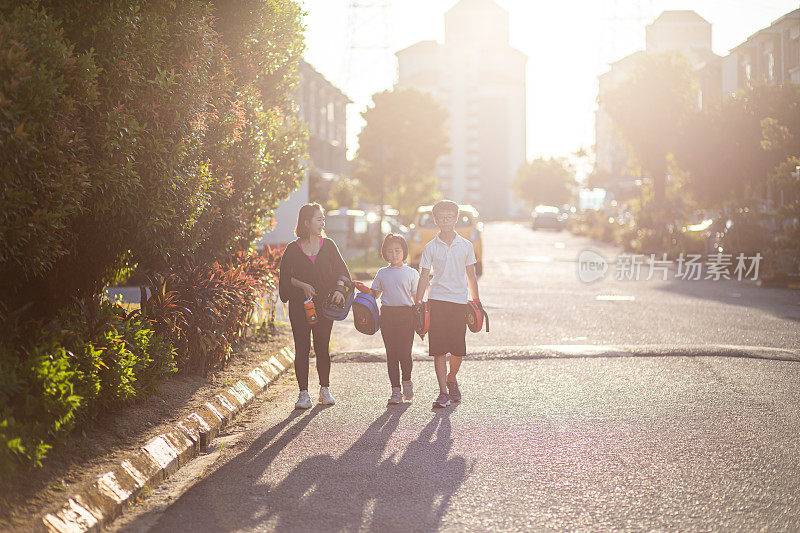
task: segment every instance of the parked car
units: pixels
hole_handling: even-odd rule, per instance
[[[343,254],[348,255],[357,250],[366,249],[371,243],[369,232],[369,225],[366,212],[360,210],[346,209],[340,209],[327,212],[325,230],[326,234],[336,242]]]
[[[410,228],[408,241],[409,249],[409,264],[415,268],[419,268],[419,263],[424,246],[436,236],[438,229],[433,219],[432,206],[423,206],[418,209],[413,223]],[[459,217],[455,228],[457,233],[472,242],[477,260],[475,267],[478,275],[482,275],[482,238],[483,224],[480,220],[479,213],[472,205],[459,205]]]
[[[383,223],[380,225],[380,217],[377,213],[351,209],[339,209],[326,212],[326,234],[334,240],[344,256],[349,257],[369,249],[377,248],[383,236],[391,232],[407,237],[409,229],[398,222],[395,211],[387,211],[384,215]]]
[[[542,205],[538,205],[534,210],[532,214],[532,229],[551,229],[559,231],[565,228],[566,217],[558,207]]]

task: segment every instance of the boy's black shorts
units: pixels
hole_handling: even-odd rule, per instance
[[[430,310],[430,325],[428,333],[429,352],[430,356],[444,355],[448,353],[455,356],[466,356],[465,338],[466,334],[466,317],[467,305],[437,300],[429,300]]]

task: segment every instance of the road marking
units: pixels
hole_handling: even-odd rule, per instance
[[[594,298],[599,301],[635,301],[635,296],[620,295],[599,295]]]
[[[554,247],[558,249],[564,249],[565,247],[565,243],[563,242],[556,242],[555,244],[554,242]]]
[[[503,276],[506,277],[510,276],[511,272],[509,266],[505,263],[501,263],[501,268]]]
[[[741,297],[741,293],[730,293],[730,296],[734,298],[739,298]]]
[[[524,258],[523,259],[524,262],[537,262],[541,263],[548,262],[552,262],[553,258],[549,256],[528,256]]]

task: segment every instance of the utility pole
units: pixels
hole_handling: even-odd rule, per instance
[[[600,63],[605,64],[611,63],[636,50],[641,50],[645,48],[644,34],[646,25],[653,21],[653,0],[603,0],[603,20],[601,30],[601,42],[598,51],[601,56]]]
[[[341,57],[340,76],[345,90],[356,105],[349,106],[347,113],[348,131],[354,131],[362,128],[364,123],[361,113],[374,93],[393,85],[397,75],[396,58],[393,53],[395,49],[391,29],[393,7],[390,0],[349,0],[346,23],[347,41]],[[355,139],[351,139],[350,145],[355,146]]]
[[[385,195],[385,185],[387,170],[387,153],[386,140],[384,139],[381,144],[380,157],[380,169],[379,192],[379,206],[378,237],[378,244],[377,249],[379,252],[382,244],[383,230]]]

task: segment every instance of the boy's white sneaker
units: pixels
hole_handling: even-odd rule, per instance
[[[335,401],[333,397],[329,391],[328,387],[321,387],[319,397],[319,403],[325,405],[334,405]]]
[[[301,390],[299,394],[297,402],[295,404],[295,409],[310,409],[312,406],[312,402],[309,393],[305,390]]]
[[[400,387],[392,387],[392,393],[388,401],[388,404],[393,405],[398,404],[402,404],[403,400]]]
[[[436,400],[434,401],[433,406],[435,408],[444,408],[450,406],[450,399],[448,395],[444,393],[440,393]]]
[[[412,381],[408,380],[408,381],[402,381],[403,396],[405,400],[410,401],[412,400],[414,396],[413,385]]]

